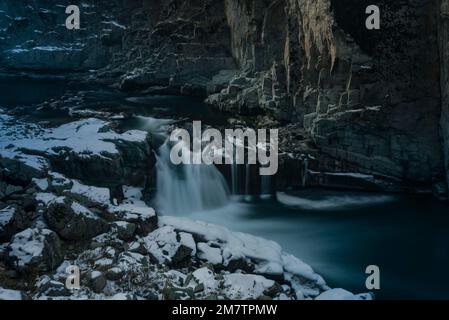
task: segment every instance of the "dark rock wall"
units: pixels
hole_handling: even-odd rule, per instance
[[[303,123],[321,151],[336,160],[330,170],[343,170],[351,165],[356,165],[364,172],[390,176],[413,182],[434,183],[443,180],[443,159],[438,122],[440,118],[439,58],[437,35],[438,7],[434,1],[336,1],[324,0],[314,1],[300,0],[278,1],[252,1],[226,0],[228,21],[231,28],[233,53],[242,71],[226,90],[210,97],[208,101],[224,110],[245,113],[267,112],[282,121],[294,120]],[[365,27],[365,8],[370,4],[378,4],[382,13],[381,31],[368,31]]]

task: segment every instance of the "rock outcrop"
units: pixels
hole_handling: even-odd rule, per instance
[[[23,231],[15,235],[9,244],[6,249],[6,261],[17,270],[22,271],[41,272],[50,271],[56,268],[62,261],[61,243],[56,233],[48,229],[31,228]]]
[[[443,148],[445,157],[446,177],[449,183],[449,70],[449,1],[445,0],[439,0],[440,7],[439,22],[439,34],[440,56],[440,68],[441,72],[440,76],[441,80],[442,106],[442,113],[440,122],[441,128],[441,134],[443,139]]]

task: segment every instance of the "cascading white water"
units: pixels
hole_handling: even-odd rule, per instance
[[[223,176],[214,165],[208,165],[204,164],[198,165],[193,164],[189,165],[173,165],[170,158],[170,146],[166,142],[158,151],[156,168],[157,170],[157,190],[155,200],[155,204],[159,211],[165,214],[178,215],[218,208],[229,204],[229,192],[227,184]],[[190,150],[186,147],[182,154],[190,154]]]

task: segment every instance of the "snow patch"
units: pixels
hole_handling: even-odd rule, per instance
[[[3,227],[10,223],[14,216],[16,209],[13,207],[10,206],[0,210],[0,227]]]

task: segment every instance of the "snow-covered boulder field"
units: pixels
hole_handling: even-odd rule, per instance
[[[138,186],[138,179],[129,179],[128,172],[121,170],[131,163],[132,170],[139,170],[138,161],[151,161],[149,138],[146,132],[135,131],[116,133],[109,123],[96,119],[81,120],[51,129],[25,123],[3,114],[0,118],[0,170],[0,300],[39,299],[268,299],[284,300],[325,299],[365,300],[372,298],[370,294],[355,295],[342,289],[332,290],[312,268],[297,258],[285,252],[274,242],[246,234],[233,232],[223,227],[177,217],[159,216],[144,200],[144,189]],[[79,270],[79,288],[75,289],[65,286],[74,266]],[[102,185],[90,183],[115,170],[116,184]],[[86,171],[98,169],[96,177],[86,178]]]
[[[45,128],[37,124],[25,122],[6,114],[0,108],[0,165],[10,169],[9,175],[12,179],[27,181],[32,178],[43,177],[50,167],[55,171],[62,172],[74,178],[81,179],[95,185],[102,185],[135,184],[144,183],[143,178],[154,163],[154,157],[147,132],[135,130],[119,133],[115,132],[108,122],[94,118],[84,119],[65,124],[55,128]]]
[[[35,272],[34,283],[24,287],[17,281],[17,287],[1,288],[0,299],[18,299],[26,296],[35,299],[281,299],[285,300],[308,299],[371,299],[370,295],[354,295],[346,291],[331,290],[320,275],[316,274],[312,268],[297,258],[284,252],[279,245],[271,241],[245,234],[232,232],[223,227],[176,217],[158,217],[154,211],[141,200],[142,195],[140,189],[133,187],[124,187],[125,200],[117,205],[111,200],[108,188],[90,187],[52,172],[47,178],[34,179],[32,183],[35,193],[37,216],[28,228],[16,234],[0,248],[4,259],[0,266],[19,280],[24,272]],[[66,271],[68,266],[77,266],[80,270],[81,286],[79,290],[69,290],[64,286],[69,275]],[[14,209],[6,208],[1,211],[4,216],[11,216]]]

